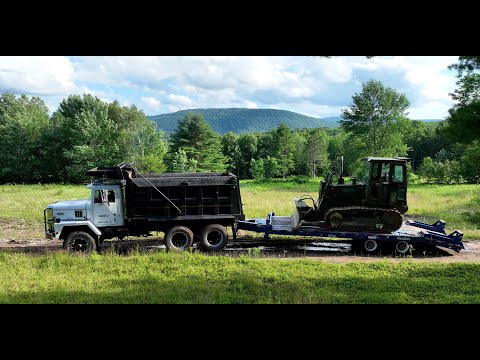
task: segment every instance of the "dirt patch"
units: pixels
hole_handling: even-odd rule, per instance
[[[434,252],[414,251],[406,256],[400,256],[387,252],[383,254],[371,255],[351,250],[352,243],[348,241],[335,241],[331,240],[320,242],[309,243],[300,241],[296,244],[279,241],[275,239],[268,245],[262,242],[247,243],[239,239],[237,243],[231,242],[224,251],[212,255],[236,257],[243,255],[261,258],[284,258],[313,259],[333,263],[391,261],[395,262],[404,261],[437,262],[480,262],[480,241],[464,241],[465,250],[461,250],[459,254],[449,249],[437,248]],[[0,251],[16,251],[29,253],[42,254],[53,252],[63,252],[62,241],[35,238],[33,239],[0,239]],[[133,250],[153,252],[158,251],[166,251],[162,239],[138,239],[118,241],[106,241],[101,248],[102,252],[114,251],[121,254],[127,254]],[[195,247],[193,251],[198,251]]]
[[[30,223],[23,219],[0,219],[0,242],[8,241],[12,240],[31,239],[42,239],[36,236],[40,236],[43,232],[38,229],[43,230],[43,223]]]

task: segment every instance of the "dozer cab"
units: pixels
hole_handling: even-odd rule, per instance
[[[337,184],[333,183],[335,169],[329,172],[325,180],[320,182],[319,196],[317,201],[307,195],[295,201],[298,212],[298,225],[328,226],[338,230],[353,231],[373,231],[390,232],[398,230],[403,222],[402,215],[408,211],[407,200],[407,164],[408,158],[398,157],[391,158],[371,157],[366,157],[364,168],[360,179],[353,177],[351,183],[345,183],[343,176],[343,156],[339,163],[339,172]],[[309,198],[314,203],[310,207],[304,202]]]

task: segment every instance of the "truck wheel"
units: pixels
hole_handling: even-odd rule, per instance
[[[370,240],[366,240],[363,245],[364,248],[367,252],[372,253],[376,251],[378,247],[378,243],[374,240],[372,239],[368,239]]]
[[[81,231],[74,231],[69,234],[64,242],[64,247],[68,252],[73,253],[79,252],[89,254],[97,249],[97,245],[95,240],[89,233]]]
[[[396,251],[400,253],[400,254],[404,254],[408,251],[410,247],[408,243],[407,242],[402,240],[402,241],[397,242],[395,247]]]
[[[182,226],[174,226],[166,234],[164,239],[167,250],[172,251],[184,251],[191,247],[193,243],[193,238],[194,236],[192,231],[188,227]]]
[[[228,235],[226,230],[224,226],[217,224],[210,224],[202,229],[200,236],[199,235],[202,248],[208,251],[219,251],[223,249],[226,245],[228,241]]]

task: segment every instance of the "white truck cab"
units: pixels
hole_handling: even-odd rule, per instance
[[[44,212],[45,230],[46,237],[49,239],[57,239],[64,238],[66,232],[70,233],[72,229],[77,229],[88,227],[91,233],[99,236],[103,233],[99,228],[124,226],[123,197],[123,192],[120,184],[97,184],[93,183],[86,186],[91,189],[91,197],[87,200],[79,200],[61,201],[48,205]]]

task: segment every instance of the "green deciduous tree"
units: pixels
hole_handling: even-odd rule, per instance
[[[249,159],[253,159],[257,158],[258,154],[258,138],[257,134],[249,133],[244,134],[240,134],[238,138],[238,143],[240,154],[240,165],[239,174],[238,174],[240,178],[249,178],[254,177],[252,173],[252,169],[249,165]]]
[[[260,180],[264,179],[265,175],[264,168],[264,162],[261,158],[256,160],[252,158],[250,162],[250,166],[252,173],[253,178],[257,180]]]
[[[405,95],[397,92],[393,89],[385,86],[379,81],[371,80],[362,85],[362,92],[354,95],[352,104],[347,108],[343,110],[340,121],[342,128],[353,136],[362,138],[370,156],[396,156],[406,155],[407,147],[403,142],[403,133],[402,128],[406,119],[409,102]]]
[[[167,151],[167,145],[162,131],[157,129],[157,125],[146,117],[142,110],[140,110],[134,105],[127,107],[121,107],[117,100],[108,105],[108,117],[117,125],[117,137],[116,141],[119,147],[119,157],[124,161],[132,161],[140,168],[149,173],[160,173],[165,171],[164,157]]]
[[[240,176],[240,165],[242,161],[239,144],[238,143],[238,135],[231,132],[229,132],[223,135],[221,140],[222,144],[222,152],[226,159],[227,170]]]
[[[461,157],[460,161],[461,173],[464,178],[467,182],[474,183],[480,183],[480,141],[474,141],[472,144],[468,145],[463,156]]]
[[[53,115],[53,122],[57,128],[55,134],[58,139],[56,146],[56,152],[62,159],[59,169],[65,168],[64,176],[66,181],[78,182],[86,178],[85,172],[90,168],[101,166],[111,166],[122,161],[119,151],[120,146],[118,141],[119,137],[118,126],[108,115],[108,104],[89,94],[84,94],[83,97],[76,95],[72,95],[62,101],[58,109]]]
[[[290,174],[303,175],[309,175],[309,170],[306,157],[305,149],[307,144],[307,139],[304,131],[293,131],[292,136],[292,141],[294,145],[293,149],[294,169]]]
[[[480,56],[459,56],[459,62],[455,64],[450,65],[449,68],[452,69],[456,69],[458,72],[459,76],[463,75],[465,73],[470,73],[476,70],[480,70]]]
[[[325,132],[319,129],[311,130],[306,140],[304,151],[305,161],[308,171],[307,175],[314,177],[317,175],[322,174],[327,170],[329,166],[328,155],[328,144],[329,146],[328,138]]]
[[[45,180],[45,172],[43,166],[46,156],[49,155],[47,150],[43,145],[43,135],[48,128],[49,124],[48,109],[42,100],[37,97],[28,98],[25,94],[17,97],[10,93],[4,93],[0,97],[0,182],[33,182]]]
[[[170,171],[176,173],[194,172],[196,171],[197,165],[197,160],[193,159],[189,159],[186,153],[183,149],[179,150],[173,154],[173,157]]]
[[[449,111],[449,115],[447,118],[447,126],[445,130],[445,134],[457,141],[467,143],[480,138],[480,73],[475,73],[472,72],[460,77],[457,82],[458,88],[450,95],[456,102],[453,107]]]
[[[263,158],[264,177],[267,181],[281,174],[284,169],[277,159],[269,156],[266,157],[268,158],[264,159]]]

